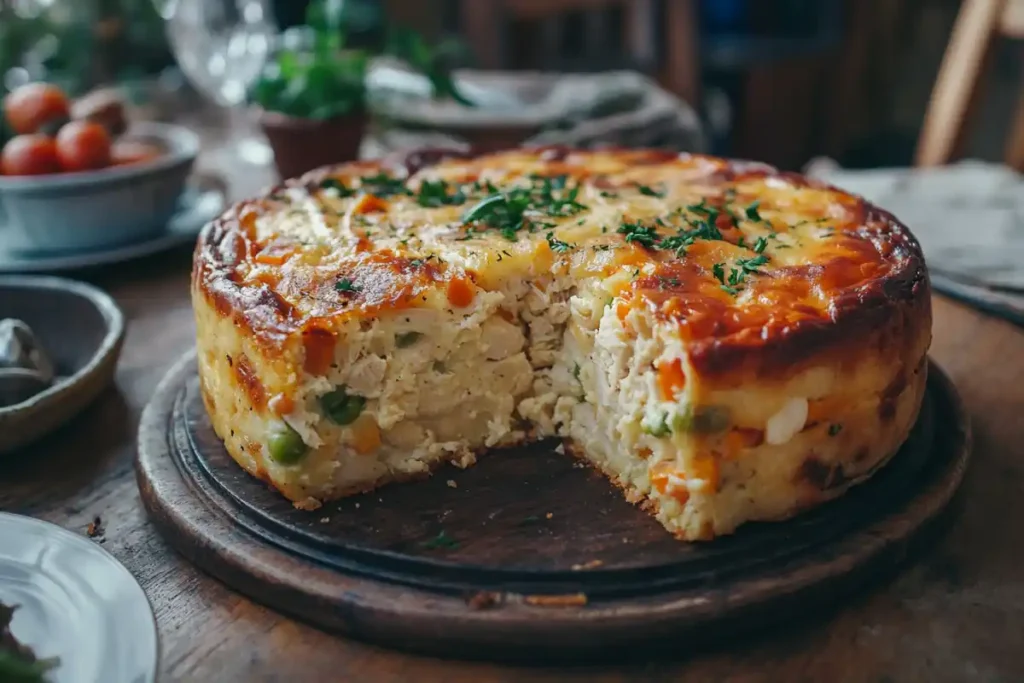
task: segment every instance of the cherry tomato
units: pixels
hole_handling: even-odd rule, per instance
[[[111,138],[105,127],[98,123],[87,121],[72,121],[61,128],[57,135],[56,142],[58,156],[63,169],[70,172],[100,169],[109,165],[111,156]]]
[[[4,175],[21,176],[50,174],[59,172],[61,169],[57,154],[56,146],[52,138],[39,134],[16,136],[7,143],[0,154],[0,170]]]
[[[147,162],[161,156],[162,150],[155,145],[143,142],[127,140],[119,140],[113,143],[111,154],[111,165],[124,165]]]
[[[45,126],[68,119],[70,114],[70,103],[65,94],[54,85],[43,83],[32,83],[21,87],[8,94],[2,102],[6,118],[13,130],[19,134],[30,134],[38,132]]]

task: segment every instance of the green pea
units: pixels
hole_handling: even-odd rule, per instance
[[[408,332],[396,335],[395,341],[398,348],[405,348],[410,346],[413,344],[423,336],[420,332],[414,331]]]
[[[298,433],[287,424],[282,429],[271,436],[268,446],[270,457],[279,464],[286,465],[296,464],[307,453],[307,447]]]
[[[671,423],[673,432],[678,433],[682,432],[711,433],[725,431],[730,425],[730,415],[727,408],[719,406],[702,406],[695,409],[688,405],[683,411],[673,416]]]
[[[320,397],[319,401],[324,414],[335,423],[342,426],[347,425],[355,421],[365,407],[366,398],[354,395],[348,395],[344,387],[340,387],[336,390]]]

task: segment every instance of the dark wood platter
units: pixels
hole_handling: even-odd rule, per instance
[[[164,535],[189,560],[251,598],[324,628],[410,650],[463,658],[592,660],[664,649],[674,652],[826,607],[867,581],[897,566],[932,531],[963,477],[970,453],[970,434],[964,410],[949,379],[932,363],[925,406],[910,439],[884,470],[837,501],[783,523],[746,525],[735,535],[706,543],[677,542],[597,473],[554,451],[555,442],[491,453],[467,470],[446,467],[425,481],[394,485],[307,513],[237,467],[214,434],[199,397],[194,351],[180,360],[159,385],[141,420],[136,471],[145,506]]]

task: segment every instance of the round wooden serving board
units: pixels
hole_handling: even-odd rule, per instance
[[[445,467],[427,480],[389,486],[308,512],[299,510],[265,484],[249,476],[231,460],[213,431],[200,399],[194,352],[181,359],[159,385],[141,420],[136,468],[144,505],[169,541],[192,562],[253,599],[324,628],[410,650],[466,658],[541,660],[601,659],[662,649],[675,653],[716,638],[819,611],[853,589],[898,564],[945,510],[964,474],[971,446],[965,412],[948,378],[932,363],[924,409],[909,441],[882,471],[838,500],[786,522],[744,525],[737,534],[707,543],[678,542],[598,473],[555,451],[556,442],[492,453],[467,470]]]

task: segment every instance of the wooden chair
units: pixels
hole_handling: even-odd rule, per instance
[[[514,24],[524,25],[538,37],[530,44],[533,58],[527,68],[540,64],[546,69],[583,70],[587,68],[634,68],[654,74],[666,88],[696,107],[700,97],[700,73],[696,21],[696,0],[527,0],[460,0],[458,4],[460,31],[469,44],[480,68],[515,69],[525,67],[516,61],[508,27]],[[566,19],[582,18],[582,53],[568,60],[560,50]],[[617,8],[622,18],[620,41],[625,53],[618,63],[603,37],[617,28],[607,26],[609,12]],[[659,58],[658,45],[665,47]]]
[[[955,158],[964,140],[970,119],[980,100],[984,72],[997,39],[1001,37],[1024,38],[1024,0],[964,0],[959,13],[934,86],[917,148],[915,164],[922,167],[946,164]],[[1011,167],[1024,172],[1024,86],[1019,100],[1005,151],[1005,162]]]

